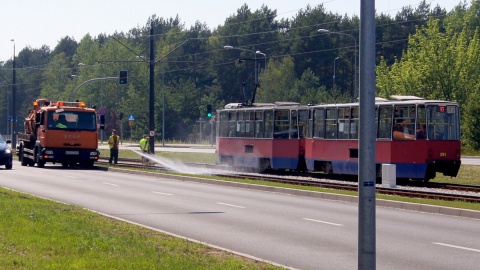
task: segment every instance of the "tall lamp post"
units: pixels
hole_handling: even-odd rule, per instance
[[[334,60],[333,76],[333,88],[335,88],[336,71],[336,60],[337,60],[341,57],[336,57]]]
[[[347,36],[351,37],[354,41],[354,83],[353,81],[354,87],[354,97],[352,98],[357,98],[359,93],[358,92],[357,72],[357,41],[355,37],[353,35],[341,32],[334,32],[327,29],[320,29],[316,30],[320,33],[329,34],[335,34]]]
[[[261,52],[262,51],[256,51],[256,55],[257,54],[263,55],[265,60],[264,59],[265,63],[265,68],[264,85],[264,103],[266,103],[267,91],[267,58],[266,54]]]
[[[10,134],[9,129],[9,124],[10,126],[9,119],[10,119],[9,116],[10,111],[9,104],[10,103],[8,99],[9,95],[8,94],[8,89],[9,88],[5,87],[6,91],[5,95],[6,107],[5,105],[6,112],[6,116],[5,114],[6,120],[6,130],[5,134],[7,135]],[[5,62],[4,61],[0,61],[0,67],[2,67]],[[8,80],[5,76],[1,75],[4,79],[5,82],[9,81]],[[2,84],[1,86],[7,86],[7,84]]]
[[[15,125],[16,117],[16,71],[15,44],[14,39],[10,39],[13,43],[13,55],[12,76],[12,86],[13,84],[12,91],[12,122],[11,126],[12,140],[12,145],[15,151],[16,147]]]

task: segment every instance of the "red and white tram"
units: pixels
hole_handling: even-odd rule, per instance
[[[258,170],[279,169],[318,171],[333,174],[358,175],[358,155],[360,146],[358,140],[360,107],[358,103],[334,104],[325,104],[310,106],[283,102],[285,103],[257,104],[248,107],[241,104],[229,104],[222,110],[217,111],[217,146],[218,162],[236,167],[244,167]],[[414,97],[392,96],[393,100],[377,99],[376,104],[376,131],[376,153],[377,175],[381,176],[381,164],[396,164],[397,178],[430,180],[435,177],[437,172],[456,177],[460,166],[460,128],[458,103],[435,100],[426,100]]]

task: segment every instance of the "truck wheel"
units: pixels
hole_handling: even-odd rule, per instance
[[[45,161],[41,161],[40,159],[40,155],[39,155],[38,151],[35,151],[35,158],[37,165],[39,168],[43,168],[45,165]]]
[[[24,156],[24,151],[23,144],[20,145],[19,154],[19,161],[21,162],[21,166],[27,166],[27,161]]]

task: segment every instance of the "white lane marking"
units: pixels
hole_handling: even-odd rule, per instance
[[[460,246],[452,245],[443,243],[435,242],[431,242],[434,244],[448,247],[460,249],[472,251],[476,252],[480,252],[480,250],[478,249],[469,248]]]
[[[217,204],[228,206],[239,208],[247,208],[245,207],[236,205],[224,203],[220,202],[217,202]]]
[[[106,182],[102,182],[102,184],[113,186],[117,186],[118,188],[119,185],[111,183]]]
[[[303,220],[317,222],[317,223],[321,223],[335,226],[345,226],[342,224],[340,224],[328,222],[324,221],[318,220],[307,218],[302,218]]]
[[[162,195],[171,196],[174,194],[165,193],[161,192],[153,191],[153,193]]]
[[[78,179],[77,178],[76,176],[67,175],[65,177],[74,179]]]

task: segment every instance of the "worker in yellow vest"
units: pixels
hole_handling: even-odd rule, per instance
[[[149,153],[149,139],[147,135],[145,133],[140,141],[140,147],[144,155],[145,154]],[[148,164],[149,160],[143,156],[142,157],[142,164]]]
[[[118,155],[119,143],[120,139],[118,135],[117,134],[117,130],[113,129],[115,130],[112,130],[112,134],[109,138],[108,144],[109,144],[110,149],[110,153],[109,164],[112,164],[112,159],[116,165],[118,162]]]

